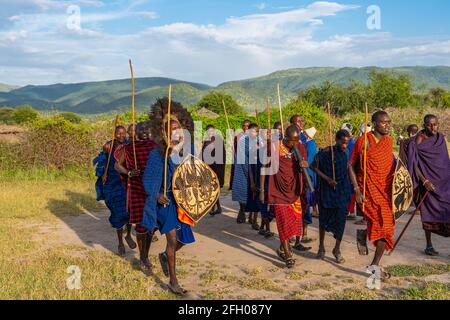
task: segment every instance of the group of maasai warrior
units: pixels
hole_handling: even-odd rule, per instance
[[[308,235],[307,227],[317,216],[319,220],[319,243],[317,258],[324,259],[326,252],[324,241],[326,232],[333,233],[335,243],[332,254],[337,264],[345,263],[341,246],[347,220],[355,220],[357,215],[363,218],[355,223],[366,225],[366,230],[358,230],[357,241],[360,254],[368,254],[366,238],[376,247],[371,265],[380,268],[382,281],[391,275],[380,267],[380,261],[384,253],[394,248],[395,218],[392,211],[393,179],[397,161],[401,160],[407,167],[413,182],[414,204],[420,211],[427,244],[424,252],[428,255],[438,255],[431,242],[431,233],[446,237],[450,236],[450,163],[445,136],[438,131],[438,118],[433,115],[426,115],[421,131],[415,124],[408,127],[409,138],[399,138],[400,156],[396,158],[393,151],[393,141],[389,135],[391,121],[386,111],[377,111],[372,116],[371,123],[363,122],[357,138],[352,135],[353,127],[346,123],[336,132],[331,146],[319,150],[314,140],[316,128],[304,129],[305,121],[301,115],[293,115],[285,131],[282,122],[276,122],[270,131],[246,119],[242,124],[242,132],[234,136],[232,169],[230,179],[233,200],[239,204],[237,224],[248,223],[262,236],[268,239],[275,236],[270,227],[271,221],[275,218],[280,245],[276,252],[287,268],[293,268],[296,262],[292,251],[307,251],[312,249],[304,245],[313,241]],[[123,126],[115,127],[115,138],[104,145],[103,150],[96,159],[98,177],[104,177],[97,182],[98,199],[103,199],[111,213],[109,221],[117,231],[119,243],[118,252],[122,257],[125,253],[122,231],[126,230],[125,241],[132,250],[137,246],[131,235],[131,225],[135,226],[136,241],[140,256],[140,268],[147,276],[153,267],[149,260],[149,251],[157,230],[167,238],[166,250],[158,255],[163,273],[170,278],[169,287],[173,292],[181,295],[187,292],[177,282],[175,263],[176,252],[186,244],[193,243],[192,220],[180,214],[180,208],[173,195],[171,181],[178,164],[171,157],[180,151],[175,148],[184,137],[176,133],[179,128],[193,133],[193,120],[182,104],[171,102],[170,118],[166,116],[170,99],[160,99],[151,107],[150,121],[128,126],[128,136]],[[222,137],[212,125],[208,125],[202,147],[202,158],[216,174],[222,188],[225,180],[225,149]],[[223,212],[218,199],[209,211],[211,217]],[[206,161],[205,153],[211,154],[215,161]],[[172,134],[168,135],[165,128],[169,128]],[[258,224],[258,212],[262,218]],[[262,161],[265,156],[271,161]]]

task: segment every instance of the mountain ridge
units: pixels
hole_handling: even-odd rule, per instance
[[[450,89],[450,66],[405,66],[392,68],[368,67],[359,68],[342,67],[344,68],[326,67],[294,68],[276,71],[269,74],[247,79],[228,81],[215,86],[200,83],[162,77],[144,77],[135,79],[135,102],[137,111],[145,111],[159,97],[166,96],[168,84],[173,84],[173,99],[185,105],[191,105],[197,103],[203,95],[212,90],[221,91],[232,96],[248,111],[264,108],[268,98],[272,103],[277,102],[276,91],[276,84],[280,83],[283,104],[297,95],[299,91],[303,90],[312,85],[319,85],[327,80],[340,85],[347,85],[353,80],[365,83],[369,82],[369,75],[372,70],[378,70],[389,71],[395,74],[407,74],[411,76],[416,88],[427,89],[435,87]],[[24,104],[30,104],[38,110],[51,110],[70,111],[83,114],[95,114],[114,111],[123,111],[128,110],[131,102],[131,80],[126,78],[112,80],[96,81],[67,84],[61,83],[49,85],[29,85],[18,88],[0,83],[0,105],[14,107]]]

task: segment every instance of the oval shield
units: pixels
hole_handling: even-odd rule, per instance
[[[406,167],[402,161],[398,157],[396,167],[394,175],[393,184],[392,201],[393,213],[396,220],[400,218],[410,208],[413,198],[413,183],[409,173]]]
[[[174,197],[179,207],[181,207],[192,220],[196,223],[209,212],[218,200],[220,193],[220,186],[218,177],[210,167],[205,162],[192,155],[188,155],[176,169],[172,181],[172,189]]]

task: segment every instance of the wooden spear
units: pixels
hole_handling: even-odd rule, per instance
[[[134,74],[131,59],[129,59],[129,63],[131,75],[131,84],[132,92],[131,96],[132,100],[131,106],[132,112],[132,124],[134,135],[133,133],[132,138],[133,154],[135,167],[136,171],[138,169],[137,162],[136,154],[135,141],[135,137],[137,133],[136,131],[135,114],[135,87]]]
[[[366,190],[367,170],[367,147],[368,139],[366,131],[367,131],[368,121],[368,106],[366,102],[365,107],[365,116],[364,137],[364,143],[363,164],[363,196],[364,200],[362,206],[362,210],[364,216],[365,214],[365,202]]]
[[[333,137],[332,120],[330,103],[328,101],[327,106],[329,122],[329,133],[330,147],[331,153],[332,171],[332,177],[334,181],[336,180],[335,173],[334,154],[333,141]]]
[[[164,196],[166,196],[167,192],[167,168],[168,164],[169,150],[171,146],[171,98],[172,86],[170,83],[169,88],[168,101],[167,122],[167,145],[165,157],[164,172]],[[166,206],[165,204],[164,207]]]
[[[116,129],[118,124],[119,117],[120,116],[116,115],[114,123],[114,127],[113,130],[111,143],[108,158],[107,163],[104,174],[103,174],[102,178],[103,184],[105,184],[107,180],[110,161],[112,153],[114,146],[116,133]]]
[[[282,131],[282,134],[283,136],[285,132],[284,131],[283,117],[282,112],[281,98],[280,91],[280,85],[278,82],[277,86],[278,102],[279,105],[280,119]]]

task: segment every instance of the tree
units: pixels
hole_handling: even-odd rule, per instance
[[[445,106],[444,103],[444,97],[448,94],[446,90],[442,88],[434,88],[429,91],[429,101],[432,107],[439,108]]]
[[[218,114],[224,114],[223,104],[222,101],[226,102],[225,103],[228,115],[240,115],[244,113],[244,109],[234,100],[232,96],[216,91],[212,91],[203,96],[198,105],[199,108],[205,108]]]
[[[82,119],[78,114],[70,112],[64,112],[60,114],[61,117],[70,122],[78,124],[81,123]]]
[[[450,108],[450,93],[447,93],[443,96],[442,101],[442,106],[445,108]]]
[[[20,124],[31,122],[37,119],[39,115],[37,111],[33,109],[30,105],[23,105],[14,110],[12,114],[12,119],[13,119],[15,123]]]
[[[395,107],[404,108],[409,106],[412,102],[412,79],[407,75],[401,75],[397,77],[393,74],[389,72],[372,71],[369,76],[370,80],[370,88],[372,99],[370,106],[377,109],[384,109],[390,107]]]

